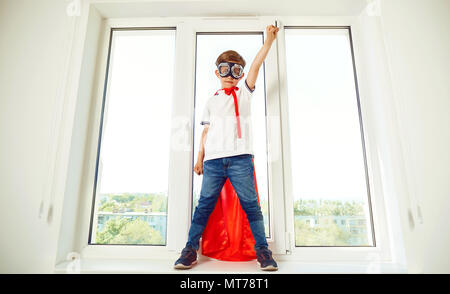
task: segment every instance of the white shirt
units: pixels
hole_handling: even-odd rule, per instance
[[[205,106],[200,124],[210,124],[209,129],[206,136],[204,161],[211,159],[219,158],[244,154],[253,154],[253,138],[251,116],[251,99],[253,91],[249,88],[245,79],[244,86],[238,87],[239,89],[235,91],[237,97],[241,131],[241,139],[237,135],[237,122],[234,103],[234,99],[232,94],[226,95],[224,90],[219,90],[216,95],[211,96],[207,101]]]

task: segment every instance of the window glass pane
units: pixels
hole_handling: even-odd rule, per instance
[[[363,149],[349,35],[347,29],[286,29],[286,54],[287,61],[289,120],[294,201],[294,213],[296,246],[373,246],[370,208],[366,179]]]
[[[109,73],[110,76],[106,99],[102,130],[103,134],[100,146],[94,214],[91,226],[91,243],[102,244],[133,244],[166,245],[166,236],[170,127],[170,123],[175,45],[175,30],[130,30],[130,31],[113,31]]]
[[[195,105],[194,166],[197,160],[201,134],[204,128],[200,123],[205,104],[209,97],[214,95],[221,87],[220,81],[215,74],[216,67],[215,63],[219,55],[225,51],[230,50],[235,50],[243,57],[246,63],[244,70],[245,75],[236,87],[245,87],[245,80],[252,62],[263,44],[263,35],[259,33],[257,34],[198,34],[197,37]],[[266,237],[270,237],[269,223],[267,157],[266,132],[264,78],[264,72],[262,66],[252,96],[251,112],[252,114],[254,161],[258,192],[265,223]],[[203,175],[200,176],[193,172],[193,202],[192,213],[197,205],[200,194]]]

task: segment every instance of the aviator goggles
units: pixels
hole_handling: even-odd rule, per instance
[[[219,74],[222,77],[232,76],[234,79],[238,79],[242,77],[244,69],[242,65],[236,63],[228,62],[222,62],[217,66]]]

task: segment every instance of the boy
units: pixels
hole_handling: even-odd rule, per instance
[[[255,249],[258,263],[262,270],[277,270],[278,268],[266,241],[263,217],[257,198],[255,186],[253,159],[252,132],[250,111],[251,95],[255,89],[255,85],[260,67],[265,59],[279,29],[271,25],[266,28],[267,39],[255,58],[251,66],[243,87],[235,87],[244,76],[245,61],[238,53],[232,50],[223,52],[216,61],[217,70],[215,72],[221,83],[222,88],[207,101],[201,123],[205,127],[202,134],[198,158],[194,171],[199,175],[204,173],[199,202],[195,210],[186,245],[182,251],[181,256],[175,263],[174,269],[188,269],[197,263],[197,251],[199,247],[199,240],[206,226],[208,219],[214,208],[226,179],[229,179],[238,196],[241,205],[246,214],[255,242]]]

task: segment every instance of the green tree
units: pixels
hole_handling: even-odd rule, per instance
[[[132,201],[135,197],[135,195],[127,193],[123,193],[125,194],[121,194],[113,195],[111,198],[116,201],[120,203],[127,203]]]
[[[114,202],[110,201],[107,201],[103,203],[101,207],[99,207],[99,211],[106,212],[112,212],[116,209],[119,209],[119,205],[118,207]]]
[[[140,219],[135,220],[127,223],[122,229],[119,234],[114,237],[110,242],[112,244],[142,244],[163,245],[164,241],[159,231],[155,230],[146,222]]]
[[[105,225],[104,229],[96,234],[96,242],[100,244],[141,244],[164,245],[164,240],[160,232],[150,227],[148,223],[138,218],[138,219],[132,221],[126,218],[115,217],[117,218],[110,219]]]
[[[167,210],[167,197],[164,195],[163,195],[157,194],[159,195],[154,195],[152,203],[152,211],[157,212],[166,212]]]
[[[351,236],[351,234],[340,229],[337,225],[333,223],[324,227],[310,227],[310,225],[303,222],[299,220],[295,220],[295,237],[297,246],[342,246],[349,245],[349,239]]]
[[[313,216],[324,215],[343,216],[356,216],[364,214],[363,209],[363,203],[354,201],[350,202],[344,202],[337,200],[324,200],[320,199],[319,201],[315,200],[307,199],[300,199],[294,202],[294,215]]]
[[[102,244],[108,244],[118,235],[119,235],[123,228],[129,221],[128,219],[124,218],[117,217],[107,221],[102,231],[97,231],[96,238],[96,242]]]

